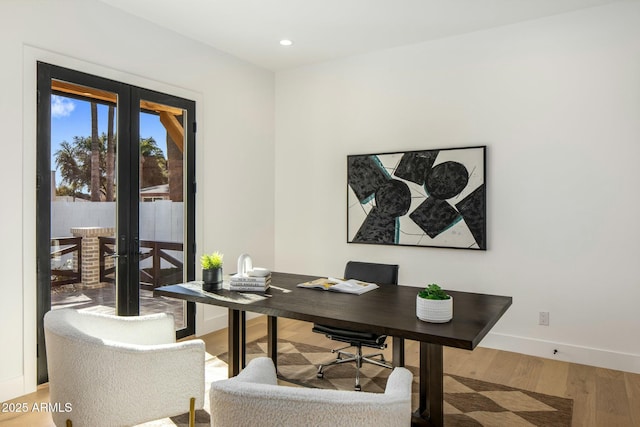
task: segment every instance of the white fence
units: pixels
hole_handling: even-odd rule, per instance
[[[51,238],[71,236],[70,229],[74,227],[116,227],[116,202],[80,202],[56,201],[51,203]],[[140,240],[158,241],[183,243],[184,233],[184,202],[174,202],[167,200],[159,200],[157,201],[140,203]],[[183,261],[183,252],[172,252],[172,256]]]
[[[71,227],[115,227],[116,202],[59,202],[51,202],[51,237],[58,237],[71,236],[70,231]],[[184,204],[180,202],[173,202],[165,200],[140,203],[140,240],[146,240],[176,242],[183,242],[184,230]]]

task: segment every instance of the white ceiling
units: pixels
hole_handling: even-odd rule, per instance
[[[110,5],[260,66],[275,71],[307,64],[460,34],[615,2],[621,0],[100,0]],[[294,41],[292,47],[281,47],[278,42],[285,37]]]

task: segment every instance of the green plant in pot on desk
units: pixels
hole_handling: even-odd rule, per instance
[[[420,291],[416,297],[416,315],[421,320],[434,323],[444,323],[450,321],[453,316],[453,298],[436,284],[429,284],[427,287]]]
[[[217,251],[210,254],[206,254],[202,255],[201,260],[203,284],[203,291],[212,291],[222,289],[223,279],[223,256],[224,255]]]

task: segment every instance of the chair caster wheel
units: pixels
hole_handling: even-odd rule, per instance
[[[317,378],[322,379],[324,378],[324,374],[322,372],[318,372],[317,374]]]
[[[361,387],[360,385],[356,385],[355,387],[355,391],[361,391]]]

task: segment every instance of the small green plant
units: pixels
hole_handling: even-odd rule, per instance
[[[221,268],[223,264],[223,254],[217,251],[210,254],[206,254],[202,255],[201,260],[201,265],[204,270],[208,270],[212,269]]]
[[[450,299],[450,296],[436,284],[430,284],[422,290],[418,294],[420,298],[435,300],[445,300]]]

